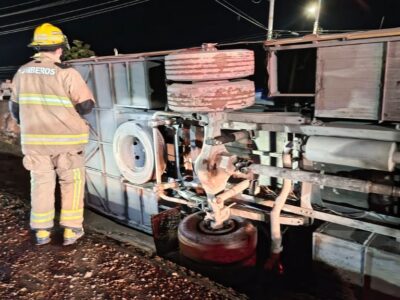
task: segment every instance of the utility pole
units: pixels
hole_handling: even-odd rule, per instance
[[[319,28],[319,20],[320,16],[321,4],[322,0],[318,0],[318,3],[316,9],[315,16],[315,20],[313,30],[313,34],[318,34]]]
[[[269,8],[269,12],[268,27],[268,31],[267,40],[271,40],[273,36],[273,32],[274,14],[275,0],[269,0],[270,3]]]

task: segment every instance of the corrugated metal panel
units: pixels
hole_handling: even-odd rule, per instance
[[[388,42],[386,66],[385,83],[383,98],[382,109],[382,120],[389,121],[400,121],[400,42]]]
[[[319,48],[317,54],[316,98],[316,107],[315,114],[319,117],[338,118],[361,119],[378,120],[381,79],[383,59],[383,43],[372,43],[366,44]]]

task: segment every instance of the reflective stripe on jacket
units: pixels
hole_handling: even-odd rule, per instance
[[[48,55],[42,52],[39,57],[21,67],[13,78],[13,95],[12,100],[18,103],[20,107],[21,138],[22,152],[25,154],[50,155],[82,150],[88,141],[89,132],[87,123],[77,112],[74,106],[90,99],[94,100],[93,95],[78,71],[71,67],[67,67],[54,60]]]

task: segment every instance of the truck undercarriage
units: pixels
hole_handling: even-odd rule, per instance
[[[72,65],[80,72],[94,93],[97,103],[93,112],[86,118],[91,127],[90,140],[86,153],[87,179],[86,199],[88,205],[109,216],[134,228],[157,235],[157,228],[151,225],[156,215],[174,208],[180,213],[177,220],[179,245],[182,255],[196,262],[228,265],[233,263],[254,264],[258,236],[253,221],[269,223],[271,242],[271,258],[278,257],[282,249],[281,225],[308,226],[317,219],[373,233],[373,238],[383,236],[398,243],[400,239],[400,174],[397,165],[400,161],[399,143],[400,99],[398,89],[400,74],[400,30],[394,29],[340,35],[310,36],[299,39],[269,41],[264,44],[267,61],[268,86],[257,87],[254,83],[254,66],[261,63],[250,49],[218,49],[212,44],[204,44],[202,48],[73,60]],[[399,287],[398,275],[385,280]]]

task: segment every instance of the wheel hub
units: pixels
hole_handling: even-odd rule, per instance
[[[199,224],[199,228],[200,232],[211,235],[222,235],[227,234],[233,232],[236,228],[237,225],[235,220],[231,219],[226,221],[225,221],[222,228],[217,229],[213,229],[210,223],[212,222],[205,220],[200,221]]]

